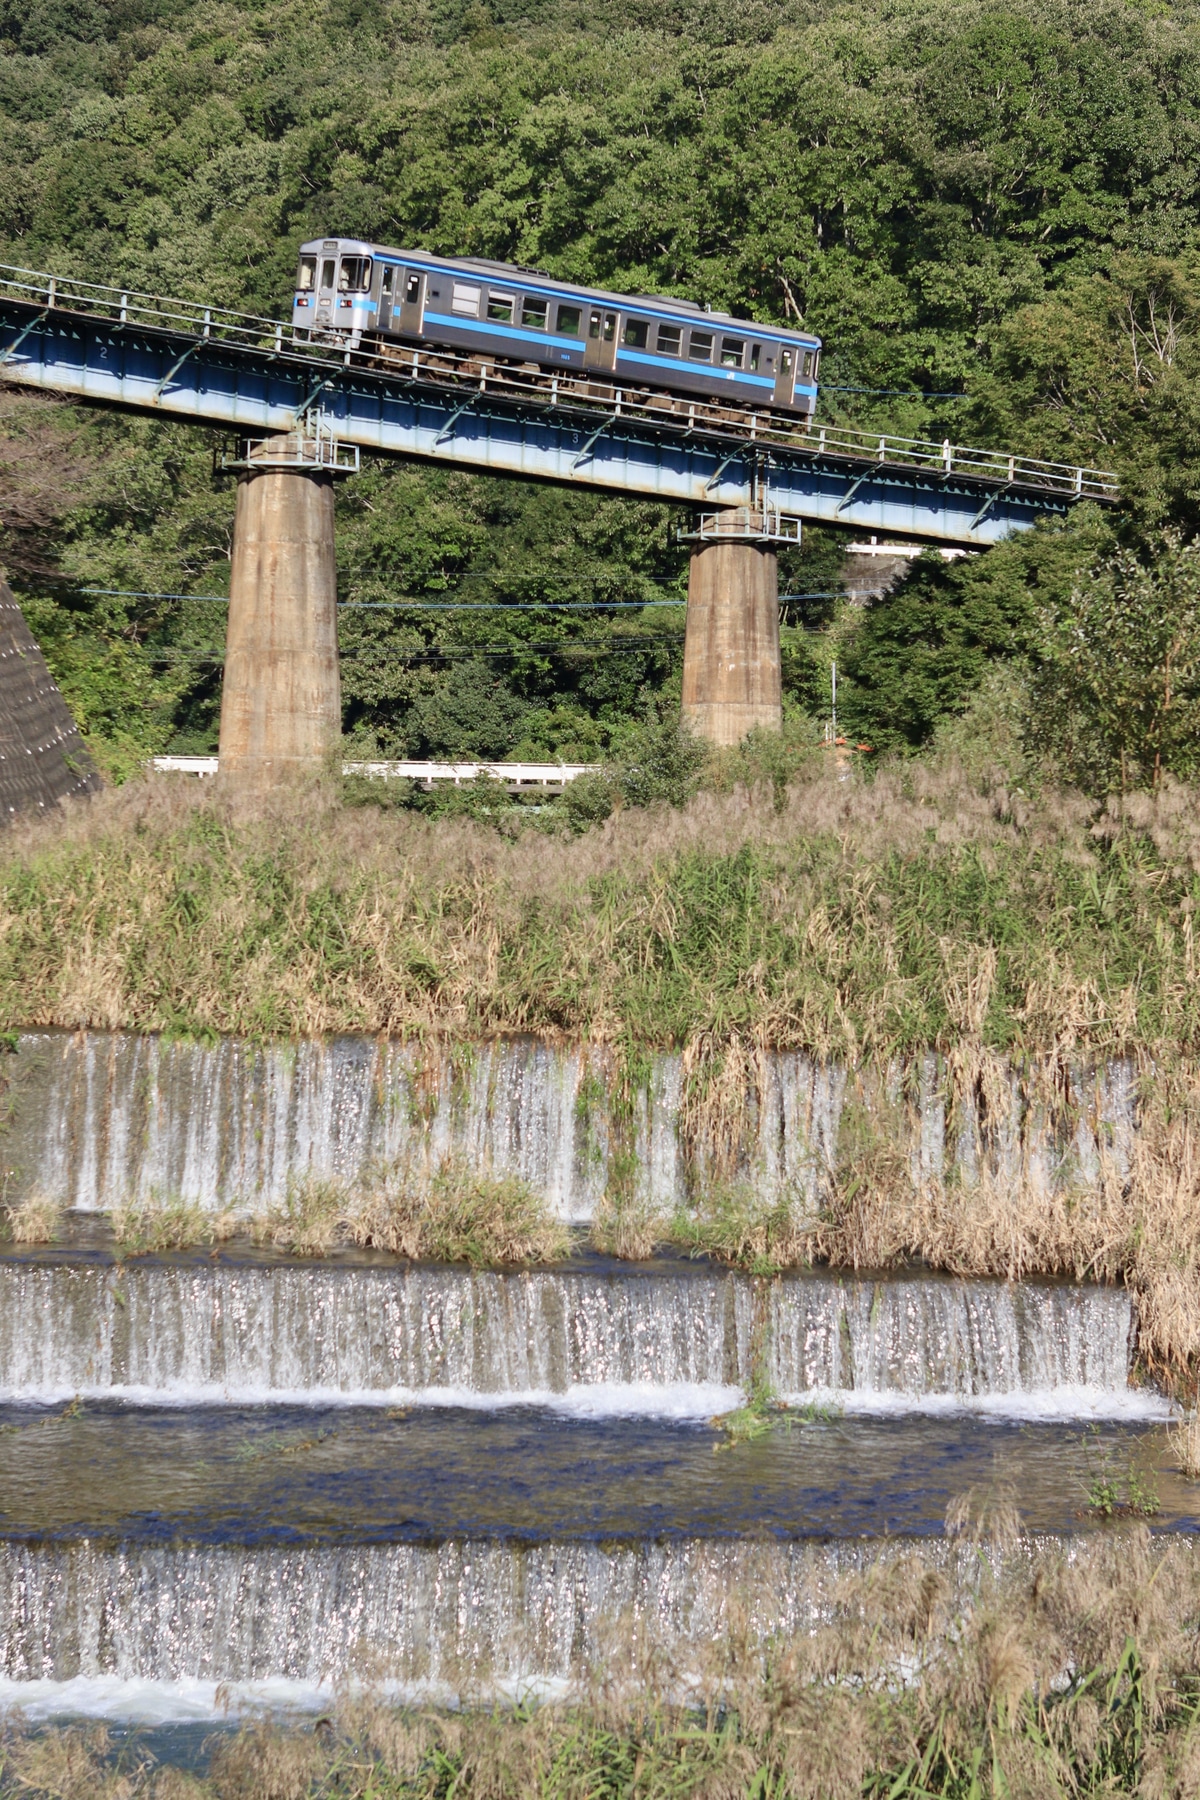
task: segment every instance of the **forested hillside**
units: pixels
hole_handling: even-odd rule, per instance
[[[252,0],[238,7],[163,0],[1,0],[0,254],[4,261],[281,314],[301,239],[331,231],[517,261],[624,290],[670,292],[764,319],[801,321],[826,339],[822,415],[1118,469],[1128,498],[1118,516],[1095,512],[951,568],[926,559],[894,598],[849,621],[831,599],[797,603],[784,671],[793,706],[819,712],[835,645],[851,722],[880,748],[921,744],[999,662],[1018,657],[1026,693],[1050,684],[1063,725],[1043,746],[1079,779],[1109,780],[1116,758],[1189,772],[1199,658],[1189,643],[1162,642],[1162,618],[1195,617],[1200,584],[1187,543],[1200,524],[1200,11],[1194,5],[917,0],[876,8],[830,3],[498,0],[489,8],[446,0]],[[419,752],[600,755],[677,680],[683,609],[527,610],[567,600],[664,601],[684,593],[686,560],[669,509],[407,466],[377,464],[339,490],[339,553],[344,599],[487,602],[483,610],[350,611],[342,615],[347,728],[364,741]],[[84,594],[86,587],[213,596],[227,591],[232,485],[213,474],[212,438],[180,427],[90,414],[8,393],[2,410],[0,551],[72,706],[113,767],[154,749],[206,747],[214,740],[223,616],[218,604]],[[824,595],[837,589],[837,534],[815,532],[781,570],[786,591]],[[1110,649],[1114,616],[1132,619],[1123,663]],[[1119,744],[1106,717],[1136,712],[1135,739]]]

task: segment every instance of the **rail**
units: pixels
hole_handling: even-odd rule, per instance
[[[669,433],[723,437],[820,460],[926,472],[947,479],[964,477],[1006,490],[1033,490],[1065,497],[1113,503],[1119,498],[1118,480],[1113,472],[952,444],[785,419],[716,403],[625,389],[573,374],[508,368],[474,356],[389,344],[381,355],[373,344],[338,347],[304,341],[291,325],[249,313],[0,264],[0,294],[43,309],[0,357],[0,370],[27,333],[53,312],[79,313],[110,320],[120,328],[150,328],[232,346],[279,359],[334,369],[369,369],[432,388],[470,389],[519,402],[603,417],[615,425],[619,420],[653,425]]]

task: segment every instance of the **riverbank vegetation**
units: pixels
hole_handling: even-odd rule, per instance
[[[1200,892],[1200,831],[1194,791],[1175,784],[1099,808],[1068,792],[1025,793],[989,772],[972,779],[957,762],[906,763],[843,781],[819,748],[799,759],[789,783],[703,788],[683,807],[624,808],[584,836],[526,828],[505,836],[484,822],[344,808],[321,789],[245,803],[164,779],[136,782],[58,820],[9,830],[0,846],[0,1027],[43,1025],[257,1036],[352,1032],[465,1037],[524,1031],[617,1045],[759,1045],[854,1061],[971,1041],[1015,1055],[1192,1054],[1200,1050],[1194,911]]]
[[[757,1273],[820,1261],[863,1270],[915,1258],[957,1273],[1125,1281],[1137,1298],[1143,1366],[1183,1393],[1200,1365],[1200,1043],[1194,927],[1200,877],[1197,794],[1170,781],[1100,808],[1067,791],[1031,792],[949,755],[842,774],[821,749],[799,750],[778,782],[752,749],[716,765],[685,805],[620,809],[582,835],[534,822],[504,833],[479,820],[343,807],[337,787],[246,802],[164,780],[134,782],[58,819],[12,830],[0,845],[0,1024],[264,1037],[342,1032],[395,1035],[437,1046],[522,1031],[593,1046],[607,1070],[608,1192],[594,1229],[598,1247],[633,1258],[666,1241]],[[354,1188],[306,1187],[259,1227],[267,1241],[309,1255],[350,1239],[410,1254],[489,1261],[553,1258],[566,1244],[539,1197],[519,1185],[447,1164],[436,1192],[401,1168]],[[1137,1134],[1125,1149],[1100,1137],[1100,1164],[1047,1193],[1036,1150],[1005,1178],[921,1175],[918,1063],[936,1052],[950,1131],[959,1116],[997,1145],[1034,1117],[1066,1156],[1087,1103],[1083,1071],[1123,1058],[1139,1088]],[[794,1049],[850,1070],[837,1141],[815,1205],[755,1184],[750,1149],[764,1055]],[[645,1208],[630,1131],[651,1054],[675,1048],[684,1068],[678,1132],[692,1179],[691,1205],[674,1219]],[[172,1212],[130,1208],[119,1233],[132,1251],[209,1237],[219,1222]],[[37,1210],[13,1222],[18,1235],[38,1235]]]
[[[1196,1679],[1197,1560],[1190,1543],[1152,1538],[1144,1527],[1107,1529],[1066,1549],[1017,1547],[1004,1497],[967,1495],[950,1510],[959,1545],[946,1569],[939,1557],[892,1549],[829,1582],[819,1623],[766,1647],[756,1640],[751,1609],[737,1594],[721,1595],[721,1617],[689,1701],[671,1652],[629,1622],[613,1621],[621,1655],[599,1659],[563,1700],[491,1708],[484,1699],[488,1671],[475,1668],[460,1710],[396,1709],[370,1698],[336,1695],[317,1723],[257,1723],[217,1735],[203,1776],[158,1766],[135,1739],[119,1748],[102,1726],[33,1730],[13,1722],[0,1741],[0,1793],[46,1800],[361,1800],[592,1800],[599,1795],[663,1800],[723,1796],[730,1800],[906,1800],[1024,1795],[1046,1800],[1139,1793],[1184,1800],[1194,1793],[1200,1748]]]

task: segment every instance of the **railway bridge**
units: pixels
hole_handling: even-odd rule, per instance
[[[696,729],[716,743],[736,743],[749,729],[781,720],[776,555],[808,519],[918,543],[984,548],[1086,498],[1110,504],[1118,498],[1115,477],[1102,471],[762,415],[423,348],[363,346],[341,349],[302,341],[289,323],[0,265],[0,379],[85,402],[202,424],[240,437],[239,453],[224,462],[238,477],[220,740],[222,774],[265,783],[321,761],[340,731],[332,483],[358,468],[361,453],[397,455],[688,504],[696,510],[688,594],[682,702]]]

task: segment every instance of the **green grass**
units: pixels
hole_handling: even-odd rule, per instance
[[[701,1088],[731,1045],[792,1047],[848,1059],[958,1043],[965,1034],[987,1047],[1037,1055],[1069,1042],[1079,1053],[1111,1054],[1136,1046],[1200,1047],[1200,1004],[1191,921],[1200,897],[1200,811],[1192,794],[1173,788],[1132,822],[1099,821],[1077,800],[1033,803],[921,766],[841,784],[818,770],[792,784],[778,808],[770,790],[701,794],[687,809],[628,812],[579,839],[527,832],[512,840],[475,823],[347,810],[317,791],[248,808],[156,783],[134,784],[66,820],[8,834],[0,858],[0,1030],[39,1024],[257,1036],[354,1032],[463,1037],[526,1031],[626,1046],[692,1046]]]

